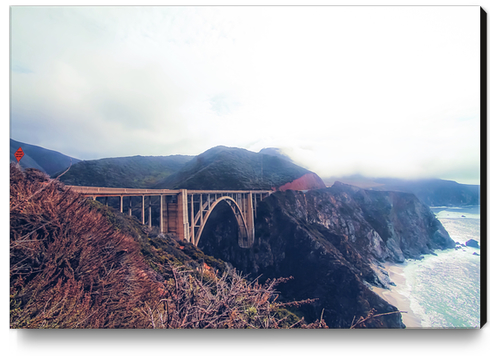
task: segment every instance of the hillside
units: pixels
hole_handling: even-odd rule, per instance
[[[394,191],[405,192],[414,194],[424,203],[430,206],[453,206],[476,205],[480,205],[480,185],[473,185],[461,184],[453,181],[438,179],[409,179],[387,178],[370,178],[359,175],[324,178],[324,182],[328,185],[332,185],[336,181],[366,189],[385,191]]]
[[[313,173],[277,155],[264,154],[251,152],[244,149],[220,146],[210,149],[192,159],[183,166],[181,170],[154,185],[153,188],[187,189],[276,189],[307,174],[312,175]],[[299,189],[310,189],[315,188],[305,184]],[[311,180],[305,180],[307,184]],[[321,186],[323,182],[319,179]]]
[[[158,181],[167,177],[178,170],[187,162],[192,159],[192,156],[178,155],[170,156],[135,156],[129,157],[107,158],[96,160],[83,161],[76,164],[64,175],[59,179],[64,183],[69,185],[112,187],[135,188],[150,188]]]
[[[33,145],[10,139],[10,162],[16,163],[17,161],[14,155],[20,146],[24,152],[24,156],[19,163],[22,168],[34,168],[51,175],[63,171],[72,164],[79,162],[81,160],[67,156],[59,152],[43,148],[43,147]]]

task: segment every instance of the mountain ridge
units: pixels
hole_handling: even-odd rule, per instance
[[[95,186],[112,187],[135,188],[149,188],[158,180],[168,176],[181,168],[192,156],[179,155],[163,156],[138,156],[107,158],[96,160],[82,161],[71,167],[69,171],[59,179],[64,183],[70,185]]]
[[[18,163],[22,168],[35,168],[49,175],[52,175],[65,170],[71,165],[81,161],[79,159],[65,155],[57,151],[51,150],[43,147],[22,142],[10,138],[10,162],[17,163],[17,160],[14,155],[19,148],[22,148],[24,155]]]
[[[480,185],[466,184],[462,184],[455,181],[435,178],[418,179],[384,178],[377,178],[367,177],[360,175],[350,175],[352,176],[323,178],[326,185],[332,185],[336,181],[353,186],[368,190],[389,191],[397,191],[411,193],[415,194],[421,201],[430,206],[455,206],[480,205]]]

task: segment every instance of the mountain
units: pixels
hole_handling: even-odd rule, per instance
[[[365,189],[385,191],[396,191],[412,193],[416,195],[422,202],[430,206],[453,206],[476,205],[480,205],[480,185],[473,185],[461,184],[453,181],[438,179],[417,179],[411,180],[407,179],[387,178],[370,178],[359,175],[351,175],[353,176],[324,178],[325,184],[330,185],[336,180],[346,184],[353,185]]]
[[[314,173],[303,168],[280,156],[267,154],[255,153],[244,149],[221,146],[217,146],[208,150],[192,159],[183,166],[181,170],[155,184],[153,188],[188,189],[238,189],[242,190],[253,189],[278,189],[285,184],[290,183],[306,175],[318,177],[316,179],[304,179],[301,184],[296,184],[297,188],[302,190],[320,188],[324,187],[323,181]]]
[[[64,183],[68,185],[135,188],[150,188],[158,181],[170,175],[183,167],[185,163],[192,159],[192,156],[178,155],[170,156],[135,156],[129,157],[107,158],[96,160],[83,161],[76,164],[64,175],[59,179]]]
[[[23,158],[19,161],[20,166],[24,168],[35,168],[50,175],[66,170],[70,165],[79,162],[80,160],[63,154],[59,152],[51,150],[38,146],[27,144],[16,140],[10,139],[10,162],[16,163],[17,161],[14,155],[19,148],[22,148],[24,154]]]
[[[255,223],[255,241],[252,249],[241,249],[237,243],[238,227],[232,211],[224,203],[211,218],[201,238],[199,247],[207,254],[231,263],[246,274],[263,279],[289,277],[294,278],[279,288],[281,300],[289,301],[310,298],[317,298],[314,303],[299,307],[298,311],[309,320],[318,319],[322,315],[328,326],[336,328],[348,328],[354,318],[365,317],[373,308],[378,313],[393,313],[381,318],[373,319],[367,327],[397,328],[404,327],[396,308],[382,299],[371,290],[370,286],[386,288],[391,282],[381,266],[383,262],[402,262],[407,258],[421,258],[424,254],[433,253],[434,249],[454,247],[454,242],[432,212],[411,193],[372,191],[337,183],[330,188],[313,190],[306,192],[296,191],[276,192],[259,203]]]

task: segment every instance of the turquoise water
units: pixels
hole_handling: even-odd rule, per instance
[[[404,273],[407,284],[408,296],[411,308],[422,320],[422,327],[435,328],[477,328],[480,324],[480,256],[473,253],[481,254],[479,249],[468,247],[455,250],[436,251],[437,256],[429,255],[419,261],[409,260],[404,268]],[[480,221],[479,206],[464,208],[449,208],[443,207],[433,208],[433,211],[444,226],[453,240],[462,244],[471,238],[480,242]]]

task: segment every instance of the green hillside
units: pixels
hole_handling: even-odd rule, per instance
[[[279,156],[252,152],[244,149],[221,146],[216,146],[195,157],[183,166],[182,169],[167,178],[156,183],[153,187],[158,188],[185,189],[269,189],[280,186],[304,175],[309,171]]]
[[[148,188],[154,185],[158,181],[167,177],[181,168],[187,162],[192,158],[192,156],[176,155],[171,156],[135,156],[129,157],[107,158],[96,160],[83,161],[76,164],[64,175],[59,179],[64,183],[69,185],[112,187],[137,188]]]

